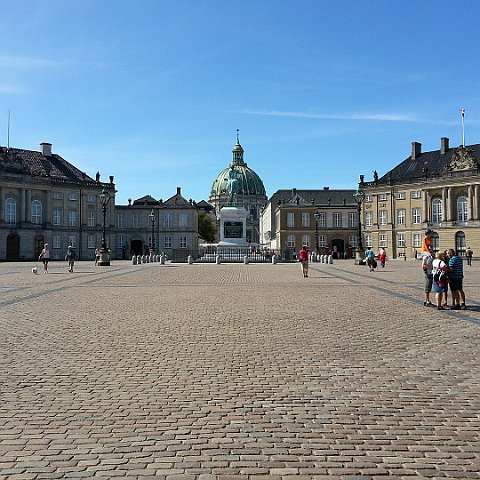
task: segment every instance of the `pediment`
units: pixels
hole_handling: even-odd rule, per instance
[[[454,151],[451,158],[450,162],[446,165],[445,170],[449,172],[458,171],[471,170],[475,170],[479,168],[479,165],[477,161],[473,150],[465,147],[461,147]]]

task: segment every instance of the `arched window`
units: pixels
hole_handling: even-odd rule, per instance
[[[37,224],[37,225],[42,223],[42,205],[40,201],[36,200],[32,202],[31,209],[31,223],[33,224]]]
[[[458,197],[457,202],[457,221],[463,223],[467,222],[468,220],[468,205],[466,196],[461,195],[463,196]]]
[[[5,202],[5,220],[7,224],[16,224],[16,202],[13,198],[8,198]]]
[[[432,222],[435,223],[441,223],[443,219],[442,200],[439,198],[434,198],[432,202]]]

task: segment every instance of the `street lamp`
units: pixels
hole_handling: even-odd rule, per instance
[[[361,214],[362,204],[365,199],[365,194],[363,190],[363,182],[360,182],[358,186],[357,190],[353,195],[357,204],[358,212],[358,240],[356,252],[356,261],[360,262],[363,258],[363,245],[362,241],[361,220]]]
[[[109,251],[107,247],[106,240],[106,210],[111,198],[111,196],[108,191],[104,188],[100,196],[100,201],[102,205],[103,220],[102,231],[102,243],[100,253],[100,259],[96,265],[103,266],[110,266],[110,256]]]
[[[317,209],[314,214],[315,222],[315,227],[316,245],[316,252],[318,255],[319,251],[319,236],[318,229],[319,223],[320,213]]]
[[[154,253],[155,251],[155,237],[154,233],[155,223],[155,214],[153,209],[152,209],[149,215],[149,218],[151,222],[152,232],[152,237],[151,235],[152,240],[151,247],[151,253]]]

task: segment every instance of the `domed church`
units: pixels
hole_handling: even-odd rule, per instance
[[[261,209],[267,204],[267,198],[265,188],[263,182],[255,171],[248,167],[243,158],[244,154],[244,150],[241,145],[237,134],[237,141],[232,151],[233,157],[232,161],[227,168],[221,171],[213,182],[209,199],[209,203],[215,207],[217,214],[223,206],[232,205],[232,199],[229,195],[228,185],[229,179],[232,175],[231,171],[236,170],[236,189],[234,203],[235,206],[242,207],[248,212],[247,223],[247,241],[254,243],[259,243],[259,218]]]

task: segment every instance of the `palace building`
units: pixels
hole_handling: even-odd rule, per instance
[[[450,148],[449,139],[443,137],[438,150],[423,152],[420,143],[412,142],[412,154],[380,178],[375,173],[373,181],[365,182],[362,175],[360,183],[366,196],[363,205],[363,222],[364,244],[378,250],[383,247],[392,258],[407,257],[414,257],[416,252],[420,253],[421,244],[425,229],[430,227],[434,232],[432,239],[435,251],[454,247],[462,256],[468,246],[475,252],[480,252],[480,144]]]

